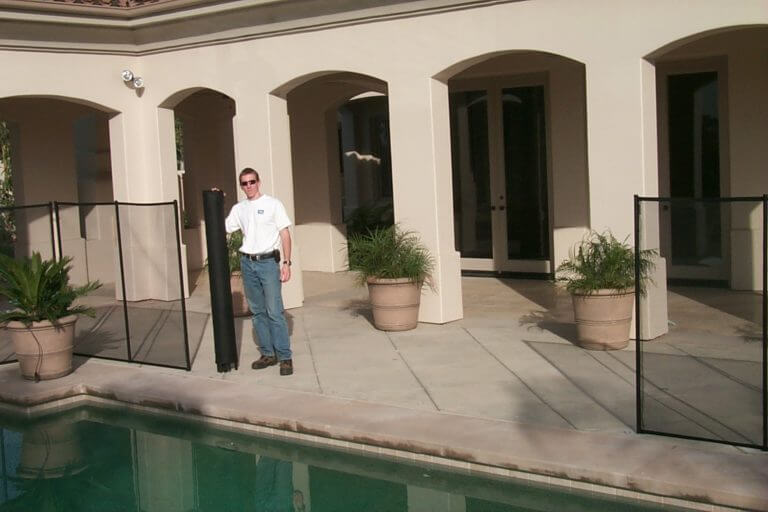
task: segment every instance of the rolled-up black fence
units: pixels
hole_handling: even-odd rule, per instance
[[[636,295],[636,358],[637,432],[704,440],[768,450],[768,299],[766,278],[768,274],[768,196],[755,197],[701,198],[635,197],[635,246],[637,251],[652,249],[658,252],[656,279],[645,296]]]
[[[76,284],[99,280],[103,286],[80,301],[94,309],[95,317],[81,316],[76,324],[75,353],[79,355],[190,370],[189,316],[186,307],[178,206],[176,202],[152,203],[114,202],[54,202],[44,205],[22,206],[0,209],[0,250],[14,257],[25,257],[36,251],[47,257],[68,257],[72,259],[71,281]],[[0,338],[0,364],[16,361],[10,341],[3,334]],[[3,243],[3,215],[13,215],[13,221],[8,223],[15,230],[8,245]],[[42,216],[46,219],[46,234],[43,238]],[[208,315],[205,319],[193,319],[196,325],[205,323]]]

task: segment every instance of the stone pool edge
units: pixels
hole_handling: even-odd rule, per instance
[[[768,510],[768,457],[763,454],[716,445],[629,434],[572,431],[399,407],[258,386],[246,386],[229,381],[155,373],[138,377],[135,369],[109,365],[109,374],[80,380],[74,376],[35,384],[7,377],[8,372],[0,368],[0,401],[31,413],[64,407],[74,402],[105,401],[196,417],[201,421],[344,450],[468,470],[475,473],[512,478],[700,510]]]

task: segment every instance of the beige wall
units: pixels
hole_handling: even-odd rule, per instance
[[[236,113],[236,106],[231,98],[212,90],[205,90],[194,93],[182,101],[174,108],[174,115],[183,122],[183,142],[184,146],[183,163],[183,204],[190,227],[182,232],[186,249],[187,265],[190,270],[197,270],[203,268],[207,255],[205,240],[205,227],[202,198],[202,192],[215,187],[225,192],[224,208],[227,212],[237,200],[237,172],[234,159],[233,118]]]
[[[768,96],[765,92],[768,88],[768,27],[755,27],[715,34],[653,53],[649,58],[664,72],[718,71],[721,108],[720,128],[721,132],[720,158],[721,196],[758,196],[768,193],[768,173],[764,165],[768,158]],[[762,209],[758,202],[737,204],[727,207],[728,242],[725,277],[734,289],[757,290],[762,288]],[[661,165],[665,164],[662,142]]]
[[[308,270],[334,272],[345,270],[347,265],[345,228],[342,222],[342,185],[339,156],[339,140],[337,126],[337,109],[344,101],[365,91],[386,89],[386,85],[372,78],[356,75],[337,73],[312,79],[288,92],[287,98],[290,121],[292,170],[294,179],[295,229],[297,247],[313,256],[303,260],[303,269]]]
[[[63,96],[98,103],[117,113],[110,121],[111,156],[115,199],[137,201],[169,200],[177,198],[176,173],[168,118],[158,107],[179,91],[203,87],[221,91],[233,99],[239,112],[234,122],[235,168],[249,165],[264,171],[265,191],[281,198],[295,219],[299,183],[291,159],[291,124],[286,94],[296,86],[324,73],[346,71],[374,77],[388,84],[396,220],[419,233],[438,260],[434,290],[424,293],[421,320],[440,323],[462,317],[458,254],[454,249],[447,78],[493,55],[509,51],[537,51],[567,58],[584,65],[586,159],[577,144],[555,149],[561,175],[553,190],[555,230],[579,227],[587,217],[592,229],[610,228],[620,238],[632,233],[632,195],[657,193],[658,165],[650,155],[656,147],[656,113],[650,106],[653,69],[644,58],[676,41],[719,28],[768,24],[764,0],[699,0],[693,16],[690,2],[607,2],[600,0],[528,0],[415,16],[288,33],[139,56],[73,53],[21,52],[0,48],[0,68],[23,70],[0,82],[0,98],[22,94]],[[731,143],[735,164],[762,158],[765,144],[759,144],[761,121],[748,113],[761,111],[763,102],[735,103],[731,116],[744,117],[744,123],[731,119],[732,138],[738,125],[752,134]],[[561,74],[550,72],[554,108],[558,102],[572,105],[582,95],[572,70]],[[731,81],[764,76],[764,71],[753,74],[748,70],[766,54],[748,48],[733,57]],[[147,81],[142,95],[124,86],[118,73],[127,66]],[[565,140],[579,138],[580,112],[552,130]],[[302,304],[301,278],[294,278],[285,289],[288,308]],[[732,193],[743,185],[754,192],[765,183],[750,170],[747,180],[731,175]],[[767,88],[748,80],[733,86],[752,96]],[[303,248],[298,246],[293,276],[300,275]],[[570,231],[556,246],[563,247],[576,235]],[[586,191],[582,185],[585,160],[588,168]],[[148,284],[145,293],[161,293]],[[62,80],[74,76],[88,80]]]
[[[111,201],[110,157],[107,130],[108,115],[84,105],[58,99],[8,98],[0,101],[0,117],[12,123],[14,133],[12,146],[14,198],[17,205],[45,204],[51,201],[74,202]],[[62,205],[59,210],[62,253],[73,258],[72,280],[77,283],[98,279],[107,284],[115,281],[114,255],[112,249],[112,217],[110,211],[94,207],[83,209]],[[17,237],[16,251],[18,255],[29,255],[36,250],[46,257],[51,257],[51,225],[47,207],[16,211]],[[87,237],[81,231],[81,215],[83,214]]]
[[[570,247],[584,236],[590,225],[589,210],[585,90],[585,76],[583,64],[560,56],[536,52],[514,52],[488,58],[451,77],[448,82],[450,86],[487,87],[496,84],[503,86],[519,84],[542,84],[545,88],[547,110],[548,178],[548,198],[552,269],[556,268],[567,257]]]

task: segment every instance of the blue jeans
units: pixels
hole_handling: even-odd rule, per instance
[[[277,262],[272,259],[253,261],[245,257],[241,257],[241,268],[245,293],[252,315],[253,327],[258,337],[259,349],[262,355],[272,357],[276,355],[279,360],[285,360],[292,359],[289,334],[285,318],[281,292],[280,270]]]

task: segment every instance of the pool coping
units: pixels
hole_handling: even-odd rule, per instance
[[[0,401],[31,414],[81,401],[108,401],[140,408],[157,409],[175,414],[191,415],[213,424],[243,428],[263,434],[357,452],[462,469],[475,473],[518,479],[700,510],[768,510],[768,453],[715,444],[645,435],[568,430],[346,399],[177,373],[173,374],[91,360],[66,378],[36,383],[21,380],[14,365],[0,366]]]

